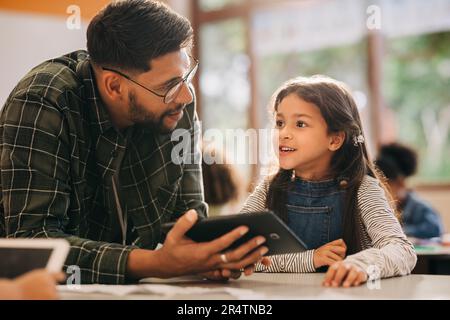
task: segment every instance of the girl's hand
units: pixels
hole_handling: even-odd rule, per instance
[[[231,279],[239,279],[242,273],[240,270],[219,269],[217,270],[199,274],[209,280],[216,281],[221,281],[225,282]]]
[[[21,293],[19,299],[32,300],[39,299],[37,300],[48,299],[57,299],[58,295],[56,285],[57,283],[62,281],[65,279],[65,275],[63,273],[51,274],[44,270],[36,270],[25,274],[19,277],[13,281]]]
[[[366,272],[359,267],[348,262],[343,261],[337,262],[330,266],[325,276],[324,280],[322,284],[327,287],[331,286],[336,287],[342,286],[346,288],[353,286],[357,286],[367,281],[367,276]]]
[[[345,258],[347,248],[345,242],[341,239],[333,241],[322,246],[315,250],[313,256],[314,268],[318,268],[324,266],[329,266],[336,262],[341,261]]]

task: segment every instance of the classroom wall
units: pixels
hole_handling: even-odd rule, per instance
[[[110,1],[104,0],[93,1],[89,0],[41,0],[37,1],[19,0],[15,1],[5,0],[0,0],[0,41],[1,45],[0,56],[0,68],[1,72],[0,83],[0,108],[2,107],[9,94],[16,84],[31,68],[44,61],[78,49],[86,49],[86,29],[89,21],[99,9]],[[71,5],[77,5],[80,9],[79,28],[71,29],[66,25],[73,12],[68,10]]]
[[[9,94],[16,84],[31,68],[44,61],[73,51],[86,48],[86,30],[90,20],[98,11],[110,2],[110,0],[41,0],[37,1],[23,0],[0,0],[0,42],[1,46],[0,55],[0,109],[3,105]],[[68,10],[73,5],[80,7],[80,29],[69,29],[66,21],[73,22],[71,18],[73,11]],[[187,4],[191,1],[179,0],[162,1],[170,4],[176,10],[182,13],[189,10]]]
[[[80,30],[68,30],[65,26],[65,18],[49,15],[38,15],[22,12],[18,12],[0,11],[0,43],[5,44],[0,51],[0,68],[1,72],[0,83],[0,106],[3,106],[9,94],[16,84],[31,68],[44,61],[78,49],[85,48],[85,34],[86,24],[83,22]]]

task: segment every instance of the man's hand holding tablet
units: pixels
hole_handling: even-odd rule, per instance
[[[219,280],[225,278],[238,278],[243,270],[245,275],[252,275],[256,262],[260,262],[266,266],[270,266],[270,259],[263,255],[268,255],[306,251],[306,246],[280,219],[270,212],[257,212],[253,213],[214,217],[188,223],[180,228],[176,227],[180,222],[164,224],[161,232],[168,234],[163,248],[168,245],[169,252],[172,241],[193,244],[193,243],[208,245],[214,242],[215,261],[208,263],[214,263],[219,269],[205,275],[210,278]],[[180,240],[179,234],[183,234]],[[263,244],[265,245],[259,248]]]
[[[229,232],[206,242],[198,243],[184,235],[197,223],[198,215],[194,210],[190,210],[176,222],[168,233],[162,248],[151,252],[152,258],[147,260],[147,265],[138,264],[133,265],[134,260],[138,261],[143,259],[131,255],[143,255],[150,254],[144,250],[136,249],[131,252],[127,267],[129,273],[140,279],[149,277],[168,278],[196,274],[200,274],[215,280],[224,280],[228,278],[238,278],[242,269],[247,274],[251,274],[256,263],[262,260],[268,248],[262,245],[267,241],[263,236],[255,236],[232,250],[224,251],[250,231],[246,225],[238,226]],[[266,259],[262,262],[268,263]],[[157,272],[155,270],[165,270]]]
[[[269,250],[264,254],[268,256],[279,254],[302,252],[308,250],[303,241],[296,236],[287,226],[283,221],[270,211],[256,212],[241,214],[218,216],[202,219],[185,231],[187,237],[196,242],[201,243],[211,241],[222,236],[236,228],[244,226],[248,228],[247,232],[233,242],[227,247],[222,250],[225,252],[230,252],[255,237],[264,237],[266,240],[264,244]],[[170,234],[169,230],[174,227],[175,223],[162,224],[162,232]]]

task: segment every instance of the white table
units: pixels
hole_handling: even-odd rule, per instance
[[[408,299],[450,299],[450,276],[424,275],[412,275],[380,280],[378,289],[375,283],[372,289],[366,284],[358,287],[348,288],[327,288],[320,286],[325,274],[276,274],[258,273],[248,277],[243,277],[236,281],[231,281],[225,284],[208,282],[202,283],[177,284],[178,288],[183,287],[221,288],[225,287],[232,288],[249,289],[264,295],[264,299],[320,299]],[[61,299],[167,299],[167,297],[153,294],[131,294],[123,296],[114,296],[106,294],[62,292]],[[215,293],[211,294],[177,294],[169,299],[200,299],[204,300],[211,299],[236,299],[226,293]]]

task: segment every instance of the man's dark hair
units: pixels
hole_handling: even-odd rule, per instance
[[[401,176],[408,177],[412,175],[416,172],[418,164],[418,156],[416,151],[409,147],[398,143],[392,143],[381,147],[378,157],[375,162],[377,166],[384,174],[388,179],[395,179]]]
[[[144,0],[125,0],[113,2],[100,11],[91,21],[87,30],[87,46],[88,52],[93,62],[101,66],[105,66],[140,72],[146,72],[150,70],[150,60],[192,45],[193,31],[189,21],[160,2]]]

